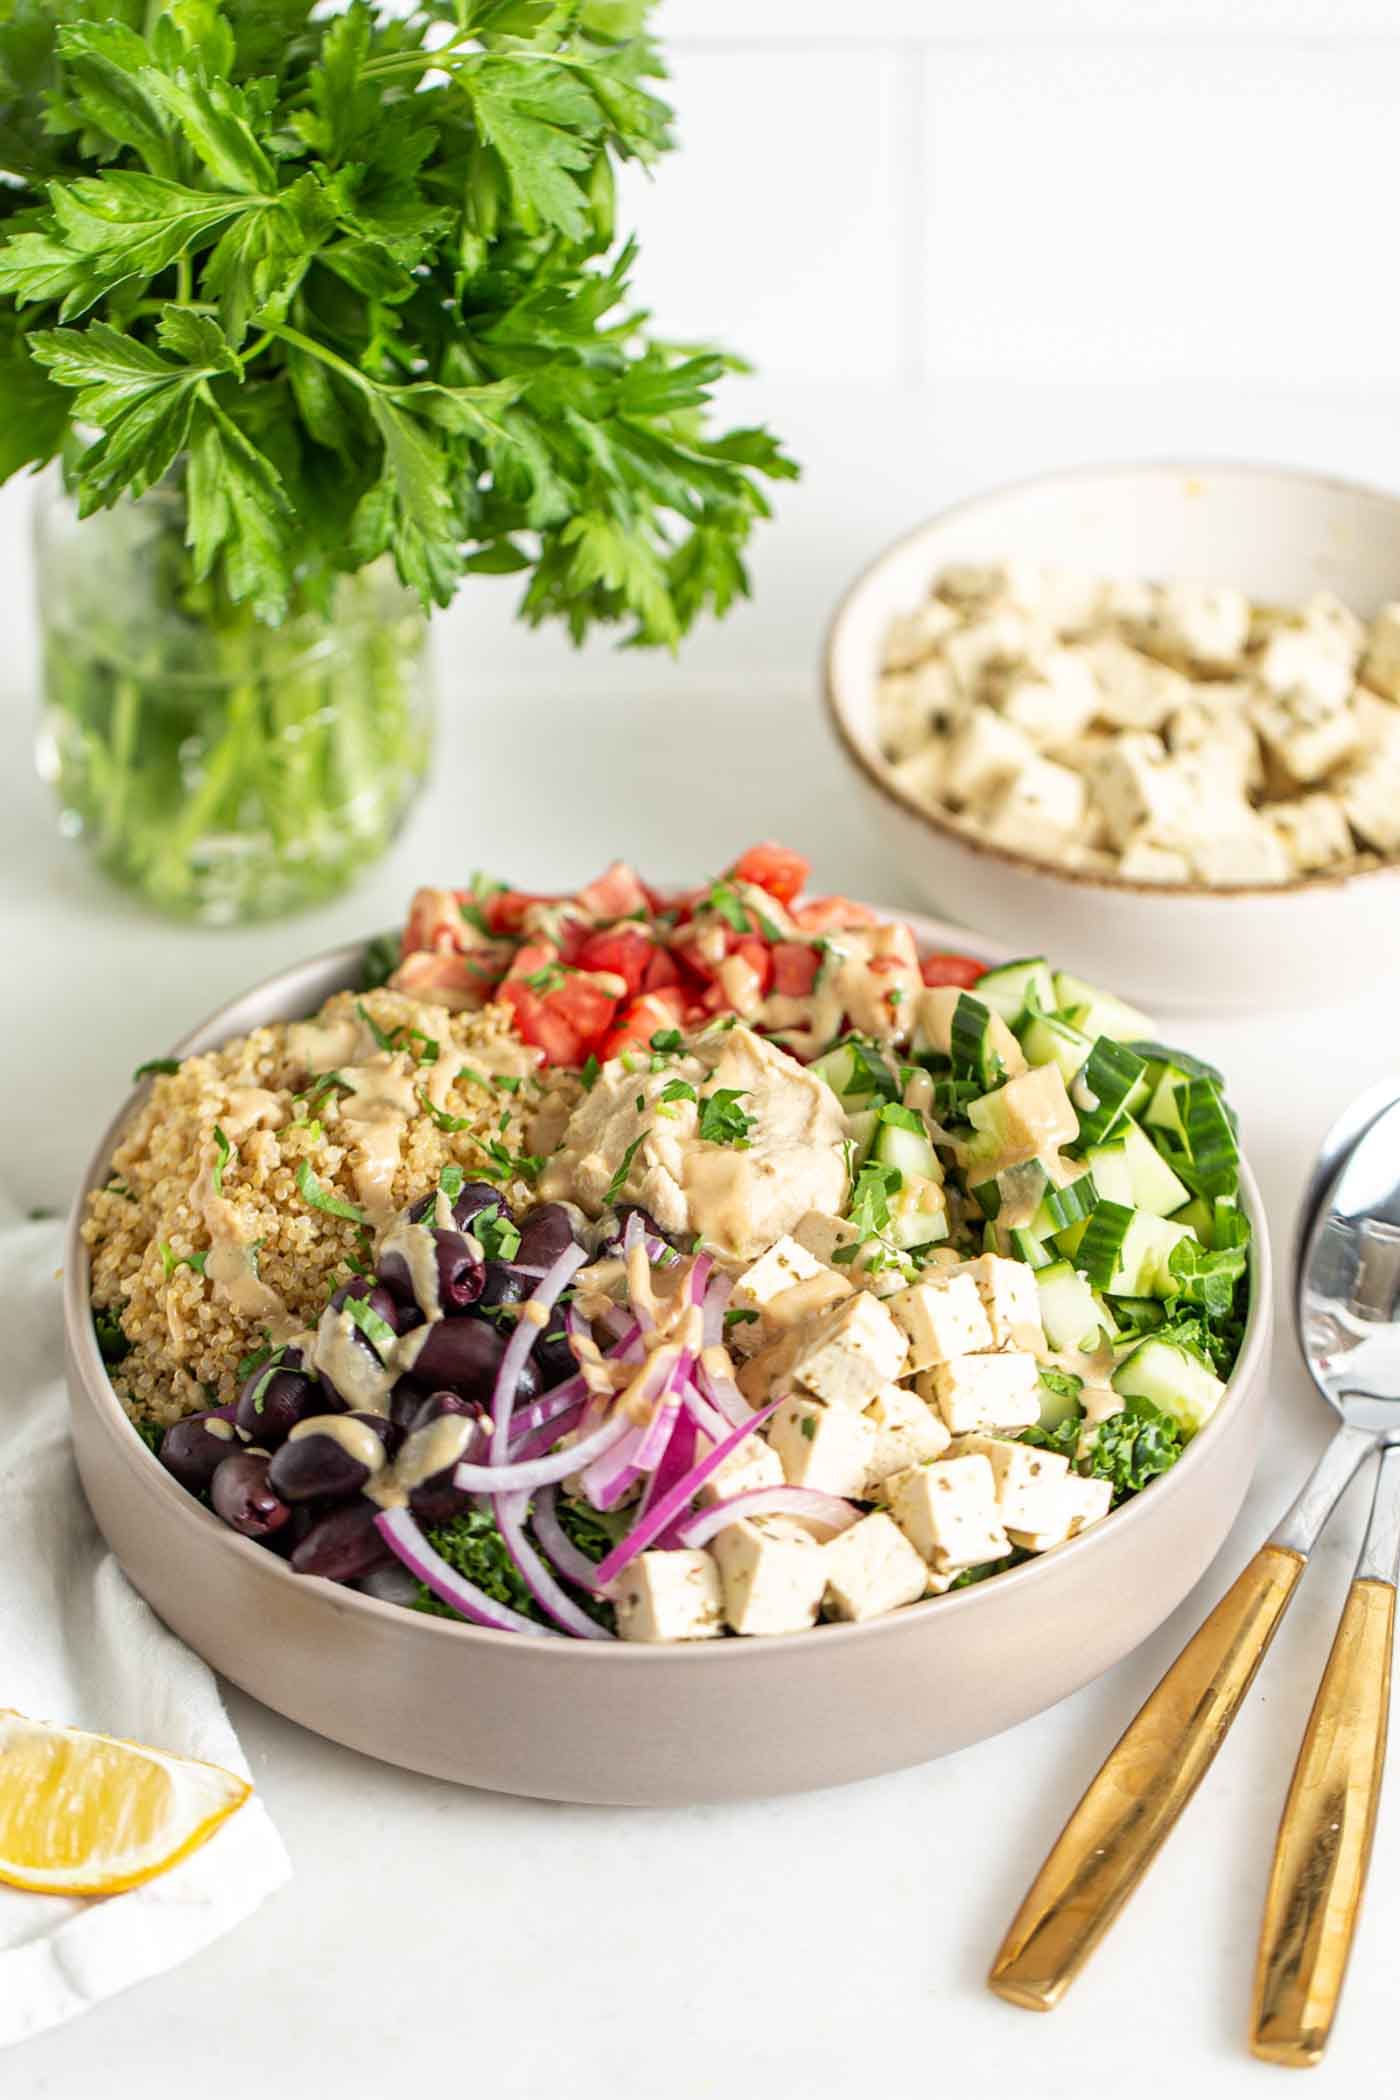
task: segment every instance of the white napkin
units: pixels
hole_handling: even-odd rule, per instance
[[[59,1285],[62,1229],[54,1223],[22,1223],[0,1195],[0,1268],[11,1313],[0,1370],[0,1706],[206,1760],[248,1776],[248,1767],[209,1669],[161,1624],[124,1577],[93,1522],[81,1488],[70,1441],[63,1376]],[[26,2039],[183,1960],[248,1916],[292,1871],[283,1845],[256,1793],[208,1842],[182,1863],[140,1888],[106,1899],[70,1899],[31,1894],[0,1884],[0,2045]]]

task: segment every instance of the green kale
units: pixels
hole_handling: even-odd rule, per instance
[[[166,1431],[166,1425],[147,1419],[132,1419],[131,1426],[155,1457],[159,1457]]]
[[[447,1563],[490,1598],[536,1620],[544,1619],[514,1564],[490,1511],[470,1508],[458,1516],[427,1530],[428,1542]],[[412,1608],[454,1619],[461,1616],[421,1584]]]
[[[1085,1456],[1077,1463],[1080,1474],[1107,1480],[1113,1485],[1115,1505],[1142,1490],[1150,1481],[1169,1470],[1181,1456],[1183,1445],[1180,1429],[1169,1417],[1142,1398],[1127,1398],[1121,1411],[1100,1422],[1092,1431]]]
[[[125,1308],[124,1302],[116,1307],[94,1308],[93,1317],[94,1329],[100,1353],[104,1362],[111,1367],[118,1364],[130,1353],[131,1345],[121,1324],[121,1315]]]

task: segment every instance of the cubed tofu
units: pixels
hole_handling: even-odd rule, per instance
[[[978,1292],[991,1329],[993,1346],[998,1350],[1008,1348],[1042,1353],[1046,1346],[1042,1325],[1040,1299],[1034,1271],[1027,1263],[986,1252],[964,1266],[962,1274],[971,1278]]]
[[[1306,873],[1345,861],[1354,856],[1355,848],[1343,806],[1334,794],[1319,791],[1293,800],[1276,803],[1260,813],[1278,837],[1293,872]]]
[[[958,613],[949,605],[936,598],[931,598],[912,612],[895,618],[886,630],[882,662],[885,669],[893,671],[906,670],[932,656],[961,623]]]
[[[1068,767],[1044,757],[1033,759],[990,795],[981,812],[988,836],[1013,850],[1055,857],[1067,843],[1075,841],[1084,828],[1087,804],[1087,789],[1080,775]]]
[[[952,672],[955,686],[966,702],[974,703],[987,696],[1001,674],[1010,668],[1025,662],[1049,644],[1052,638],[1044,625],[1016,607],[1000,606],[983,615],[975,616],[948,636],[943,646],[943,658]]]
[[[894,785],[924,809],[940,810],[947,798],[948,746],[945,740],[936,738],[925,742],[910,755],[902,757],[891,766],[890,776]]]
[[[786,1635],[814,1625],[828,1578],[824,1549],[808,1530],[790,1520],[773,1517],[735,1520],[717,1534],[711,1550],[720,1572],[725,1620],[737,1635]]]
[[[731,1323],[730,1336],[746,1353],[753,1353],[776,1337],[851,1294],[853,1287],[848,1277],[812,1256],[795,1238],[785,1235],[744,1271],[734,1285],[729,1309],[739,1312],[757,1312],[757,1323]]]
[[[1179,582],[1159,587],[1143,631],[1143,639],[1154,652],[1174,661],[1218,671],[1233,670],[1243,656],[1250,634],[1250,605],[1245,593],[1233,587]]]
[[[1391,701],[1400,702],[1400,601],[1384,605],[1371,624],[1361,675],[1365,683]]]
[[[1379,755],[1400,761],[1400,705],[1380,697],[1368,688],[1359,686],[1353,694],[1352,707],[1357,723],[1360,741],[1359,756],[1369,757]]]
[[[1191,864],[1186,855],[1178,850],[1160,845],[1148,837],[1138,836],[1129,842],[1117,864],[1117,872],[1126,879],[1137,882],[1170,884],[1190,881],[1192,873]]]
[[[1092,669],[1075,651],[1055,647],[1009,675],[1001,691],[1001,715],[1023,731],[1040,752],[1056,753],[1083,733],[1093,719],[1098,705],[1098,690]]]
[[[1035,1356],[1021,1350],[964,1356],[919,1374],[915,1384],[918,1395],[935,1407],[952,1435],[984,1430],[1026,1428],[1039,1421],[1038,1366]]]
[[[626,1641],[665,1642],[713,1638],[724,1633],[723,1593],[718,1566],[709,1551],[699,1549],[644,1551],[629,1564],[612,1592],[618,1635]]]
[[[785,1485],[785,1476],[780,1456],[760,1435],[754,1434],[741,1441],[709,1476],[699,1490],[697,1500],[704,1506],[753,1490]],[[709,1440],[701,1437],[698,1448],[699,1456],[704,1457],[713,1447]]]
[[[1010,1543],[997,1510],[994,1473],[986,1457],[942,1458],[896,1476],[888,1485],[891,1516],[909,1541],[931,1567],[946,1575],[999,1558],[1009,1551]]]
[[[885,1386],[865,1410],[864,1419],[874,1427],[875,1437],[861,1499],[876,1499],[891,1476],[940,1456],[950,1443],[950,1433],[936,1412],[910,1388],[893,1384]]]
[[[907,1338],[910,1349],[904,1375],[910,1375],[955,1357],[993,1348],[994,1337],[975,1274],[953,1273],[941,1279],[920,1282],[887,1299],[887,1308]]]
[[[1248,819],[1227,830],[1196,840],[1189,850],[1193,871],[1199,880],[1214,886],[1272,884],[1287,881],[1295,872],[1279,835],[1264,819],[1248,812]]]
[[[994,605],[1011,605],[1027,611],[1039,606],[1043,588],[1043,572],[1038,564],[1020,561],[985,563],[968,561],[948,564],[938,573],[933,588],[938,597],[956,606],[965,614],[981,613]]]
[[[822,1548],[826,1564],[825,1609],[833,1619],[859,1621],[875,1617],[917,1600],[927,1590],[929,1569],[921,1554],[887,1514],[876,1512],[861,1519]]]
[[[1086,1479],[1072,1473],[1057,1491],[1053,1506],[1046,1509],[1039,1525],[1035,1528],[1007,1527],[1012,1543],[1030,1552],[1042,1552],[1062,1543],[1108,1514],[1112,1501],[1112,1486],[1107,1480]]]
[[[735,1377],[740,1391],[754,1408],[763,1407],[776,1394],[786,1393],[793,1384],[792,1367],[799,1345],[801,1330],[784,1335],[760,1348],[737,1367]],[[743,1331],[740,1326],[731,1331],[731,1337]]]
[[[793,1228],[793,1239],[817,1261],[825,1265],[831,1265],[838,1250],[856,1243],[860,1237],[859,1229],[849,1221],[833,1214],[814,1209],[805,1212]]]
[[[786,1482],[844,1497],[861,1498],[864,1492],[877,1439],[876,1427],[865,1415],[846,1408],[833,1408],[807,1394],[796,1394],[783,1401],[767,1426],[769,1444],[780,1460]]]
[[[1172,713],[1188,703],[1193,688],[1183,674],[1110,634],[1079,645],[1075,653],[1089,670],[1096,687],[1095,714],[1099,720],[1121,730],[1145,732],[1159,731]]]
[[[1330,592],[1322,591],[1315,594],[1304,603],[1301,614],[1301,625],[1310,632],[1326,637],[1339,654],[1345,655],[1355,667],[1367,644],[1367,626],[1357,613]]]
[[[1088,784],[1095,807],[1102,818],[1111,843],[1121,849],[1140,831],[1155,836],[1168,835],[1180,820],[1184,800],[1181,778],[1159,737],[1144,733],[1128,733],[1119,738],[1093,767]]]
[[[1400,763],[1382,754],[1365,758],[1345,769],[1332,784],[1352,829],[1362,844],[1381,854],[1400,854]]]
[[[1228,776],[1241,792],[1254,791],[1263,786],[1264,771],[1261,747],[1248,712],[1255,690],[1247,680],[1233,680],[1188,687],[1190,697],[1174,710],[1166,724],[1166,738],[1174,758],[1197,754],[1214,772]]]
[[[1280,696],[1261,692],[1250,707],[1250,718],[1267,751],[1274,757],[1292,780],[1305,785],[1320,780],[1359,750],[1360,731],[1356,715],[1349,706],[1326,706],[1296,689]]]
[[[993,1174],[1074,1141],[1080,1128],[1058,1064],[1045,1064],[1019,1074],[988,1095],[970,1102],[968,1113],[975,1129],[987,1142],[987,1168]]]
[[[1275,629],[1254,661],[1254,674],[1266,691],[1276,696],[1297,692],[1324,712],[1333,712],[1346,703],[1354,683],[1355,656],[1343,649],[1324,631],[1313,631],[1301,626]]]
[[[901,761],[927,748],[931,740],[940,743],[964,709],[947,666],[935,658],[910,671],[884,674],[877,689],[876,704],[877,730],[882,748],[892,761]]]
[[[790,1371],[794,1382],[834,1406],[863,1410],[884,1384],[899,1378],[908,1354],[907,1340],[883,1303],[861,1290],[802,1330]]]
[[[998,1509],[1003,1525],[1036,1532],[1047,1519],[1053,1524],[1058,1511],[1057,1495],[1071,1476],[1067,1457],[1017,1441],[972,1434],[953,1441],[948,1454],[952,1458],[982,1455],[992,1467]]]
[[[995,789],[1021,771],[1035,756],[1034,747],[1021,731],[990,707],[975,705],[956,725],[948,742],[944,792],[954,803],[965,808],[979,808]]]

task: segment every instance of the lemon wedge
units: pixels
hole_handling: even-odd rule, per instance
[[[36,1892],[71,1895],[107,1895],[130,1889],[160,1874],[201,1845],[251,1794],[249,1783],[222,1768],[98,1734],[32,1719],[0,1708],[0,1882]]]

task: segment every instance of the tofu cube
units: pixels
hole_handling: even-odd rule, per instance
[[[1117,864],[1117,872],[1127,880],[1145,883],[1183,883],[1191,880],[1191,863],[1183,852],[1156,844],[1149,838],[1139,836],[1130,842]]]
[[[982,812],[988,836],[1013,850],[1054,855],[1068,842],[1075,840],[1084,828],[1088,793],[1081,775],[1049,758],[1035,758],[989,796]]]
[[[876,696],[877,729],[882,749],[892,761],[901,761],[932,747],[937,749],[964,707],[947,666],[935,658],[910,671],[883,675]]]
[[[1112,1500],[1112,1486],[1107,1480],[1087,1479],[1073,1473],[1059,1486],[1052,1506],[1047,1507],[1036,1526],[1029,1528],[1007,1526],[1012,1543],[1030,1552],[1042,1552],[1062,1543],[1109,1513]]]
[[[916,1373],[932,1365],[994,1347],[993,1330],[984,1306],[975,1273],[955,1272],[937,1280],[923,1281],[900,1291],[886,1301],[888,1309],[910,1344],[905,1375]]]
[[[861,1411],[885,1384],[898,1378],[904,1366],[909,1348],[905,1337],[884,1304],[869,1293],[861,1290],[801,1331],[791,1370],[792,1380],[831,1405]]]
[[[993,1469],[984,1456],[940,1459],[897,1475],[889,1484],[890,1510],[895,1522],[920,1555],[940,1574],[949,1575],[1000,1557],[1009,1551],[1010,1543],[997,1510]]]
[[[951,1435],[939,1416],[914,1391],[898,1385],[885,1386],[865,1411],[864,1418],[876,1432],[860,1499],[876,1499],[891,1476],[940,1456],[947,1449]]]
[[[1108,635],[1079,646],[1075,653],[1096,682],[1095,717],[1117,729],[1142,732],[1159,731],[1172,713],[1188,703],[1193,688],[1183,674],[1138,650],[1120,638]]]
[[[1307,873],[1351,858],[1355,851],[1344,808],[1334,794],[1319,791],[1293,800],[1276,803],[1261,813],[1281,844],[1292,872]]]
[[[981,616],[975,616],[948,636],[943,648],[943,658],[951,671],[958,692],[969,704],[985,698],[994,675],[1026,661],[1052,639],[1042,625],[1017,608],[1004,605]]]
[[[741,1274],[734,1286],[729,1309],[739,1312],[757,1312],[758,1322],[731,1322],[728,1333],[748,1354],[852,1292],[850,1279],[818,1260],[792,1237],[784,1235]]]
[[[1363,845],[1385,855],[1400,853],[1400,762],[1382,755],[1368,756],[1345,770],[1333,785],[1352,829]]]
[[[1174,757],[1197,756],[1217,774],[1230,777],[1240,791],[1254,791],[1263,786],[1264,772],[1261,748],[1248,713],[1255,691],[1248,681],[1238,680],[1187,688],[1190,697],[1169,716],[1166,727],[1166,739]]]
[[[1365,687],[1358,687],[1353,696],[1352,705],[1359,731],[1361,753],[1366,756],[1384,755],[1392,759],[1400,759],[1400,706],[1381,698]]]
[[[1360,730],[1356,715],[1349,706],[1326,706],[1297,689],[1282,695],[1260,693],[1251,706],[1250,718],[1266,749],[1292,780],[1307,785],[1324,777],[1359,749]]]
[[[1276,696],[1297,692],[1324,712],[1333,712],[1346,703],[1354,683],[1354,656],[1342,649],[1327,634],[1302,627],[1285,627],[1274,630],[1254,661],[1255,676],[1266,691]]]
[[[613,1594],[618,1633],[621,1639],[642,1642],[665,1642],[712,1638],[724,1633],[723,1597],[719,1569],[710,1553],[702,1549],[677,1549],[642,1552],[624,1571]]]
[[[1184,798],[1180,777],[1159,737],[1143,733],[1124,734],[1093,766],[1089,780],[1090,793],[1112,844],[1121,849],[1139,832],[1157,835],[1169,833],[1182,816]]]
[[[732,1522],[717,1534],[711,1550],[720,1572],[725,1618],[734,1633],[742,1635],[780,1635],[804,1630],[814,1624],[828,1580],[824,1550],[809,1531],[788,1519],[774,1517]]]
[[[1074,651],[1056,648],[1011,673],[1004,684],[1001,697],[1001,715],[1024,732],[1038,750],[1054,753],[1086,731],[1098,708],[1098,689],[1092,669]]]
[[[1070,1477],[1069,1462],[1064,1456],[1020,1442],[974,1434],[957,1439],[949,1448],[949,1457],[983,1456],[992,1467],[998,1509],[1004,1526],[1036,1532],[1047,1519],[1052,1525],[1058,1512],[1058,1497]]]
[[[1018,728],[989,707],[975,705],[955,727],[948,743],[945,782],[947,798],[964,808],[978,808],[995,789],[1021,771],[1036,756],[1033,744]]]
[[[988,1095],[969,1103],[969,1115],[975,1129],[988,1141],[988,1170],[995,1173],[1046,1153],[1053,1148],[1073,1142],[1080,1128],[1059,1065],[1045,1064],[1019,1074]]]
[[[1392,602],[1383,606],[1371,625],[1361,674],[1365,683],[1391,701],[1400,702],[1400,602]]]
[[[991,1330],[995,1349],[1010,1348],[1043,1352],[1046,1346],[1041,1317],[1040,1299],[1034,1270],[1026,1263],[986,1252],[964,1266],[962,1274],[971,1277],[981,1299]]]
[[[1214,885],[1249,884],[1273,884],[1287,881],[1295,871],[1278,833],[1260,817],[1249,813],[1247,823],[1197,840],[1189,852],[1194,872],[1201,881]]]
[[[878,1438],[876,1428],[866,1415],[847,1408],[833,1408],[807,1394],[795,1394],[782,1403],[768,1424],[767,1433],[772,1452],[778,1456],[786,1482],[850,1498],[862,1498]]]
[[[755,1489],[781,1486],[786,1482],[780,1455],[757,1433],[741,1441],[709,1476],[699,1490],[697,1499],[703,1507]],[[704,1457],[714,1446],[702,1436],[699,1443],[699,1456]]]
[[[1327,639],[1336,652],[1347,657],[1353,666],[1357,664],[1366,646],[1367,638],[1366,622],[1332,593],[1322,590],[1306,601],[1302,609],[1301,624],[1309,632]]]
[[[933,655],[961,623],[958,613],[949,605],[935,598],[931,598],[912,612],[894,619],[886,631],[882,662],[885,670],[900,671],[909,669]]]
[[[911,755],[902,757],[891,767],[890,776],[893,784],[921,807],[938,811],[945,803],[947,792],[948,748],[945,740],[937,738],[927,741]]]
[[[754,1408],[762,1407],[777,1394],[785,1393],[793,1385],[792,1366],[800,1343],[801,1329],[766,1344],[736,1367],[735,1378],[740,1391]],[[742,1327],[735,1327],[731,1334],[742,1333]]]
[[[864,1517],[822,1548],[826,1564],[825,1608],[830,1618],[857,1621],[873,1618],[919,1599],[928,1587],[929,1568],[920,1553],[888,1515],[878,1512]]]
[[[936,1408],[952,1435],[984,1430],[1027,1428],[1039,1420],[1038,1367],[1034,1354],[1005,1350],[1000,1353],[964,1356],[919,1374],[915,1384],[918,1394]]]
[[[1240,661],[1248,642],[1251,622],[1250,606],[1246,595],[1234,587],[1172,582],[1158,589],[1142,638],[1155,653],[1207,669],[1230,670]]]
[[[860,1239],[859,1229],[849,1221],[833,1214],[814,1209],[805,1212],[793,1228],[793,1239],[819,1263],[830,1266],[838,1249],[852,1245]]]

